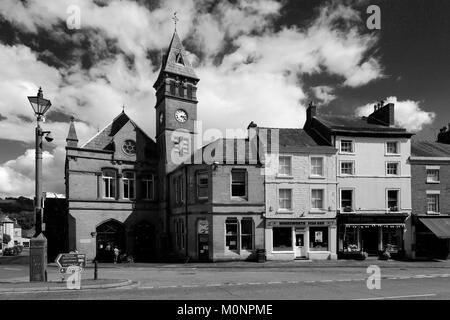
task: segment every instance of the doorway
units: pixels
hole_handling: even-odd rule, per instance
[[[378,245],[379,241],[378,237],[379,237],[378,227],[369,227],[367,228],[363,228],[361,229],[361,233],[362,249],[370,255],[377,255],[378,253]]]
[[[305,238],[305,232],[302,230],[295,230],[295,258],[306,258]]]
[[[114,248],[117,246],[121,253],[126,252],[125,231],[123,224],[116,220],[110,220],[103,223],[96,228],[96,247],[97,249],[96,260],[100,262],[114,262]]]
[[[148,222],[145,221],[138,224],[135,228],[134,259],[138,262],[149,262],[155,260],[155,236],[154,227]]]

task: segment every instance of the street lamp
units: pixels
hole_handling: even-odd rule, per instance
[[[50,131],[43,131],[40,125],[43,120],[44,114],[48,111],[51,106],[51,102],[43,97],[42,89],[40,87],[37,96],[28,96],[28,99],[32,107],[37,119],[37,125],[35,131],[35,206],[35,234],[33,238],[30,242],[30,281],[46,281],[47,251],[47,241],[45,237],[42,233],[42,152],[43,148],[42,143],[42,138],[45,134],[45,139],[49,142],[53,141]]]

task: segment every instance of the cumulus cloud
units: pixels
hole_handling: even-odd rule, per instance
[[[409,131],[416,132],[420,131],[426,125],[430,125],[434,121],[435,117],[435,112],[430,112],[424,111],[420,106],[420,102],[418,101],[408,100],[398,101],[396,96],[386,97],[385,102],[388,103],[394,103],[395,107],[395,120],[396,124],[409,130]],[[367,116],[373,112],[373,106],[378,102],[372,102],[356,109],[356,114],[360,116]]]
[[[336,99],[336,95],[333,94],[334,88],[333,88],[329,86],[317,86],[311,88],[315,96],[319,100],[321,104],[326,105],[333,100]]]
[[[274,24],[281,15],[284,2],[269,0],[240,0],[233,2],[178,0],[162,1],[152,5],[151,11],[140,2],[128,0],[105,0],[101,6],[91,0],[25,1],[0,1],[0,15],[23,33],[38,36],[43,32],[63,49],[71,52],[68,59],[63,59],[50,49],[34,50],[31,43],[0,44],[0,108],[3,118],[0,134],[19,141],[31,142],[34,138],[34,124],[23,119],[31,117],[31,110],[25,96],[35,94],[39,85],[43,86],[45,96],[53,101],[52,109],[77,118],[76,126],[81,144],[118,114],[125,103],[127,114],[152,137],[155,131],[154,96],[153,83],[156,79],[160,60],[158,53],[167,46],[173,31],[173,24],[170,18],[175,10],[179,12],[178,32],[195,62],[197,74],[200,78],[198,93],[198,116],[204,123],[204,128],[245,128],[252,119],[260,125],[300,127],[305,119],[306,96],[302,76],[306,74],[326,74],[336,76],[342,86],[358,87],[383,77],[383,69],[378,59],[367,54],[377,43],[377,35],[361,33],[355,25],[362,22],[357,11],[348,6],[329,3],[318,11],[318,15],[305,27],[285,26],[275,30]],[[45,122],[45,128],[54,132],[56,149],[50,154],[61,169],[64,157],[60,154],[68,128],[68,122]],[[79,6],[81,15],[81,29],[68,32],[64,24],[69,16],[67,8],[72,5]],[[26,182],[31,176],[15,163],[0,166],[4,176]],[[331,89],[316,86],[316,96],[324,102],[335,97]],[[54,174],[61,178],[64,173],[62,169]],[[23,158],[28,160],[29,154],[25,153]],[[337,24],[343,20],[345,25]]]

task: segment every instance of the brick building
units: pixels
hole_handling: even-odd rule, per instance
[[[450,140],[450,130],[444,127],[439,135],[437,142],[419,141],[412,142],[410,159],[412,174],[412,194],[413,232],[415,236],[415,241],[414,254],[416,258],[445,258],[449,257],[450,239]]]

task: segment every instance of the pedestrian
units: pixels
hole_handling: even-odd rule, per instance
[[[115,246],[114,251],[114,263],[115,265],[118,261],[120,251],[117,246]]]

